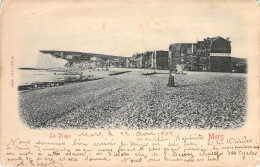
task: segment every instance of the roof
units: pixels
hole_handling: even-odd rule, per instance
[[[160,50],[158,50],[156,51],[154,52],[167,52],[169,51]]]
[[[223,40],[229,41],[229,38],[226,39],[220,36],[215,37],[210,38],[208,37],[205,39],[203,40],[208,40],[212,42],[220,38],[225,39]]]
[[[206,40],[210,40],[212,42],[221,37],[219,36],[215,37],[213,37],[211,38],[207,37]]]
[[[188,45],[197,44],[195,43],[172,43],[174,44],[170,44],[169,47],[177,45],[177,46],[184,45]]]

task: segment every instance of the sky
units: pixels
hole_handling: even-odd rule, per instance
[[[225,38],[229,37],[231,41],[232,52],[232,56],[246,58],[249,47],[250,33],[249,25],[254,27],[259,24],[252,19],[254,10],[250,11],[248,8],[254,9],[254,3],[236,0],[237,4],[230,3],[236,1],[218,1],[208,0],[194,1],[190,0],[185,3],[182,1],[152,0],[148,1],[132,0],[125,1],[113,0],[108,1],[96,0],[78,1],[66,0],[36,0],[38,1],[25,0],[21,2],[17,0],[7,4],[3,11],[1,24],[4,28],[3,32],[11,32],[7,35],[12,35],[16,45],[19,49],[19,54],[22,58],[19,62],[19,66],[24,67],[35,67],[41,60],[39,50],[57,50],[76,51],[105,54],[129,57],[138,52],[142,52],[152,50],[168,50],[169,45],[173,43],[184,42],[196,42],[204,38],[209,37],[221,36]]]

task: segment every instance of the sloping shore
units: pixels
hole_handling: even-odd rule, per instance
[[[177,75],[175,78],[177,87],[167,87],[168,78],[168,74],[152,75],[145,76],[138,72],[131,72],[90,82],[75,83],[58,87],[52,87],[35,91],[23,92],[19,92],[19,101],[20,115],[25,124],[32,128],[79,128],[83,129],[100,128],[125,128],[129,129],[178,128],[204,128],[202,129],[218,128],[225,129],[242,127],[246,119],[246,76],[237,74],[211,73],[190,73],[186,75]]]

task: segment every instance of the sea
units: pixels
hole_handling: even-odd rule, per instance
[[[91,77],[100,78],[107,76],[108,76],[109,73],[106,71],[102,71],[88,70],[73,72],[69,72],[63,69],[64,70],[42,69],[25,68],[21,68],[17,71],[19,72],[18,85],[25,85],[43,82],[52,82],[71,81],[75,81],[80,80]]]

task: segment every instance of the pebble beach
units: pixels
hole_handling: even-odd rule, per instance
[[[224,73],[190,72],[180,75],[175,75],[175,87],[167,87],[169,74],[165,73],[161,73],[150,75],[141,75],[141,71],[133,71],[126,73],[107,77],[100,80],[70,84],[62,86],[23,92],[19,92],[19,111],[21,120],[30,128],[65,129],[173,129],[177,128],[186,129],[192,128],[201,129],[232,129],[242,127],[246,120],[247,88],[246,74]]]

